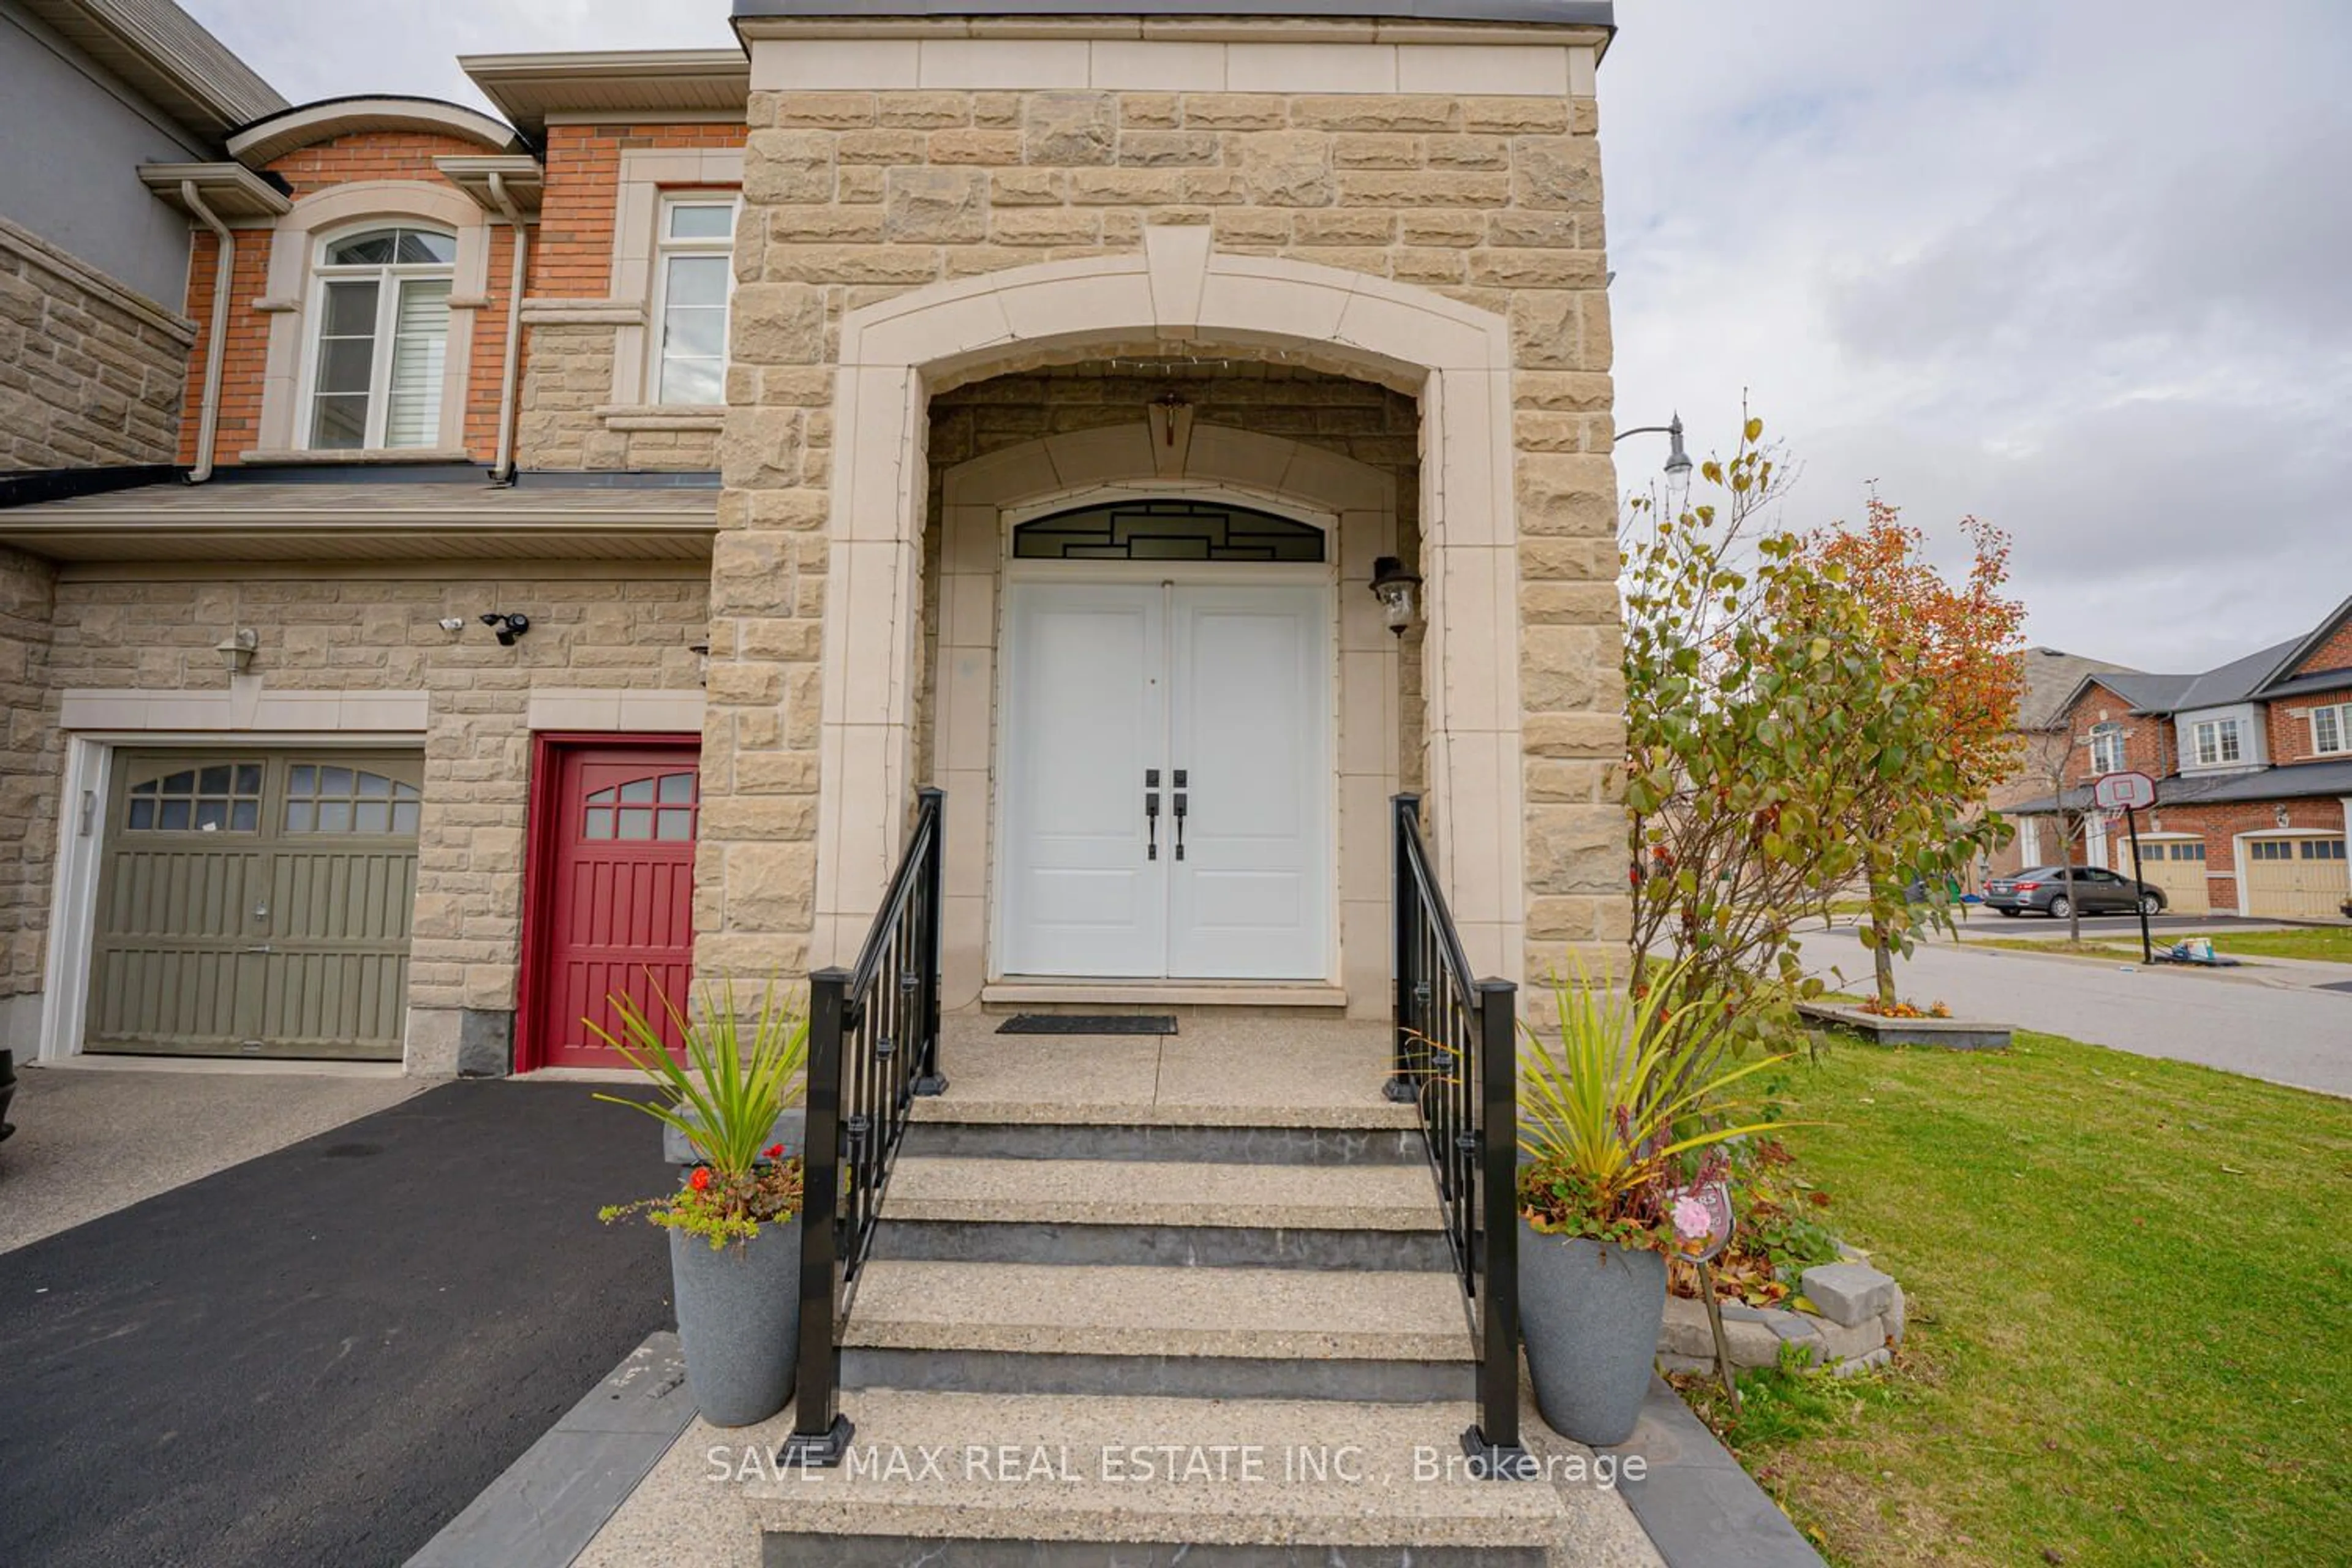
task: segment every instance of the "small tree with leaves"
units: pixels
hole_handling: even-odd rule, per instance
[[[1883,1007],[1895,1005],[1893,955],[1911,952],[1922,929],[1952,924],[1950,888],[1977,857],[2007,839],[2011,828],[1996,815],[1974,810],[1989,788],[2012,770],[2018,756],[2014,735],[2021,681],[2014,655],[2021,646],[2024,605],[2005,594],[2009,542],[2001,532],[1969,517],[1960,524],[1974,551],[1966,579],[1951,584],[1925,556],[1925,535],[1901,522],[1897,508],[1873,495],[1862,527],[1835,526],[1809,537],[1804,551],[1858,600],[1886,679],[1910,688],[1928,723],[1915,734],[1889,729],[1876,755],[1864,757],[1847,828],[1860,857],[1870,910],[1860,936],[1873,954],[1877,998]]]
[[[1846,828],[1856,808],[1857,758],[1868,754],[1890,702],[1906,728],[1920,723],[1911,686],[1890,687],[1857,598],[1789,531],[1750,532],[1750,524],[1776,500],[1787,471],[1751,417],[1732,457],[1703,465],[1704,499],[1673,509],[1648,496],[1632,502],[1623,535],[1629,835],[1633,973],[1668,973],[1685,994],[1675,1085],[1688,1084],[1719,1056],[1786,1032],[1793,1002],[1822,988],[1801,965],[1794,921],[1853,874],[1859,858]]]

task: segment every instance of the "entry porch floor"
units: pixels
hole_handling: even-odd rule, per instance
[[[921,1121],[1110,1125],[1409,1128],[1417,1125],[1413,1109],[1384,1099],[1394,1037],[1386,1022],[1198,1011],[1181,1017],[1175,1036],[998,1036],[1001,1016],[953,1014],[942,1022],[941,1067],[950,1084],[946,1096],[919,1101],[913,1115]]]

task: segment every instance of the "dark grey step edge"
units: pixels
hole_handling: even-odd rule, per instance
[[[911,1219],[887,1215],[875,1234],[872,1257],[879,1260],[1108,1266],[1209,1267],[1387,1272],[1445,1272],[1453,1264],[1443,1231],[1131,1225]]]
[[[884,1388],[928,1392],[1232,1399],[1324,1399],[1353,1403],[1414,1404],[1468,1400],[1475,1397],[1475,1364],[1470,1362],[1086,1354],[845,1347],[841,1351],[841,1385],[845,1388]]]
[[[1278,1545],[1069,1541],[1039,1542],[1017,1541],[794,1533],[770,1530],[762,1538],[762,1568],[1546,1568],[1547,1552],[1541,1546]]]
[[[1626,1443],[1599,1451],[1622,1458],[1640,1453],[1648,1462],[1639,1480],[1621,1471],[1620,1492],[1668,1568],[1825,1568],[1821,1556],[1715,1436],[1663,1380],[1654,1377],[1633,1435]]]
[[[696,1413],[677,1334],[663,1330],[647,1338],[411,1559],[406,1568],[475,1568],[492,1563],[503,1568],[565,1568],[583,1551],[672,1446]]]
[[[1428,1161],[1422,1132],[1412,1128],[1364,1129],[1027,1123],[922,1120],[909,1124],[901,1149],[908,1155],[939,1158],[1069,1159],[1315,1165],[1414,1164]]]

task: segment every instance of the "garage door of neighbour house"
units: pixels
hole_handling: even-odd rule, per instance
[[[2168,911],[2183,914],[2203,914],[2210,911],[2205,846],[2202,841],[2144,839],[2141,846],[2141,879],[2163,890]]]
[[[2347,882],[2347,840],[2341,835],[2254,838],[2244,841],[2246,862],[2242,873],[2245,889],[2245,914],[2294,919],[2324,920],[2337,918],[2341,903],[2352,893],[2352,883]]]
[[[226,748],[199,752],[121,751],[113,760],[102,855],[84,1047],[91,1052],[398,1060],[402,1052],[423,764],[416,752],[299,752]]]
[[[583,745],[555,750],[541,796],[541,887],[533,902],[543,929],[540,935],[528,1066],[625,1068],[626,1061],[602,1043],[587,1023],[622,1034],[610,998],[621,993],[656,1022],[666,1017],[665,996],[683,1011],[688,1005],[693,955],[692,896],[699,800],[697,749]]]

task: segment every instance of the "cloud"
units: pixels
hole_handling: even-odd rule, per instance
[[[1680,405],[1700,447],[1733,433],[1742,388],[1802,464],[1786,521],[1805,525],[1857,512],[1870,482],[1952,547],[1958,516],[1986,516],[2016,536],[2014,571],[2038,639],[2156,668],[2196,669],[2297,633],[2352,591],[2352,531],[2340,513],[2352,477],[2345,410],[2352,402],[2352,206],[2333,195],[2352,161],[2352,111],[2329,74],[2352,50],[2352,9],[2315,2],[2245,8],[2217,30],[2201,8],[2121,0],[1938,5],[1657,0],[1619,9],[1623,28],[1601,73],[1622,419],[1643,425]],[[1650,456],[1629,442],[1623,467],[1637,481]]]
[[[1618,0],[1621,29],[1601,74],[1622,424],[1656,424],[1679,406],[1702,449],[1735,432],[1743,390],[1801,462],[1788,521],[1807,525],[1857,514],[1870,481],[1950,545],[1957,518],[1977,513],[2010,530],[2035,638],[2154,668],[2198,668],[2293,635],[2351,592],[2352,288],[2344,280],[2352,246],[2352,100],[2337,79],[2352,50],[2352,6],[2336,0],[2277,0],[2221,14],[2188,0]],[[296,100],[376,89],[480,101],[454,63],[460,53],[720,46],[729,40],[724,0],[438,0],[370,9],[274,0],[190,0],[196,16]],[[1623,472],[1636,485],[1663,448],[1628,442]]]

